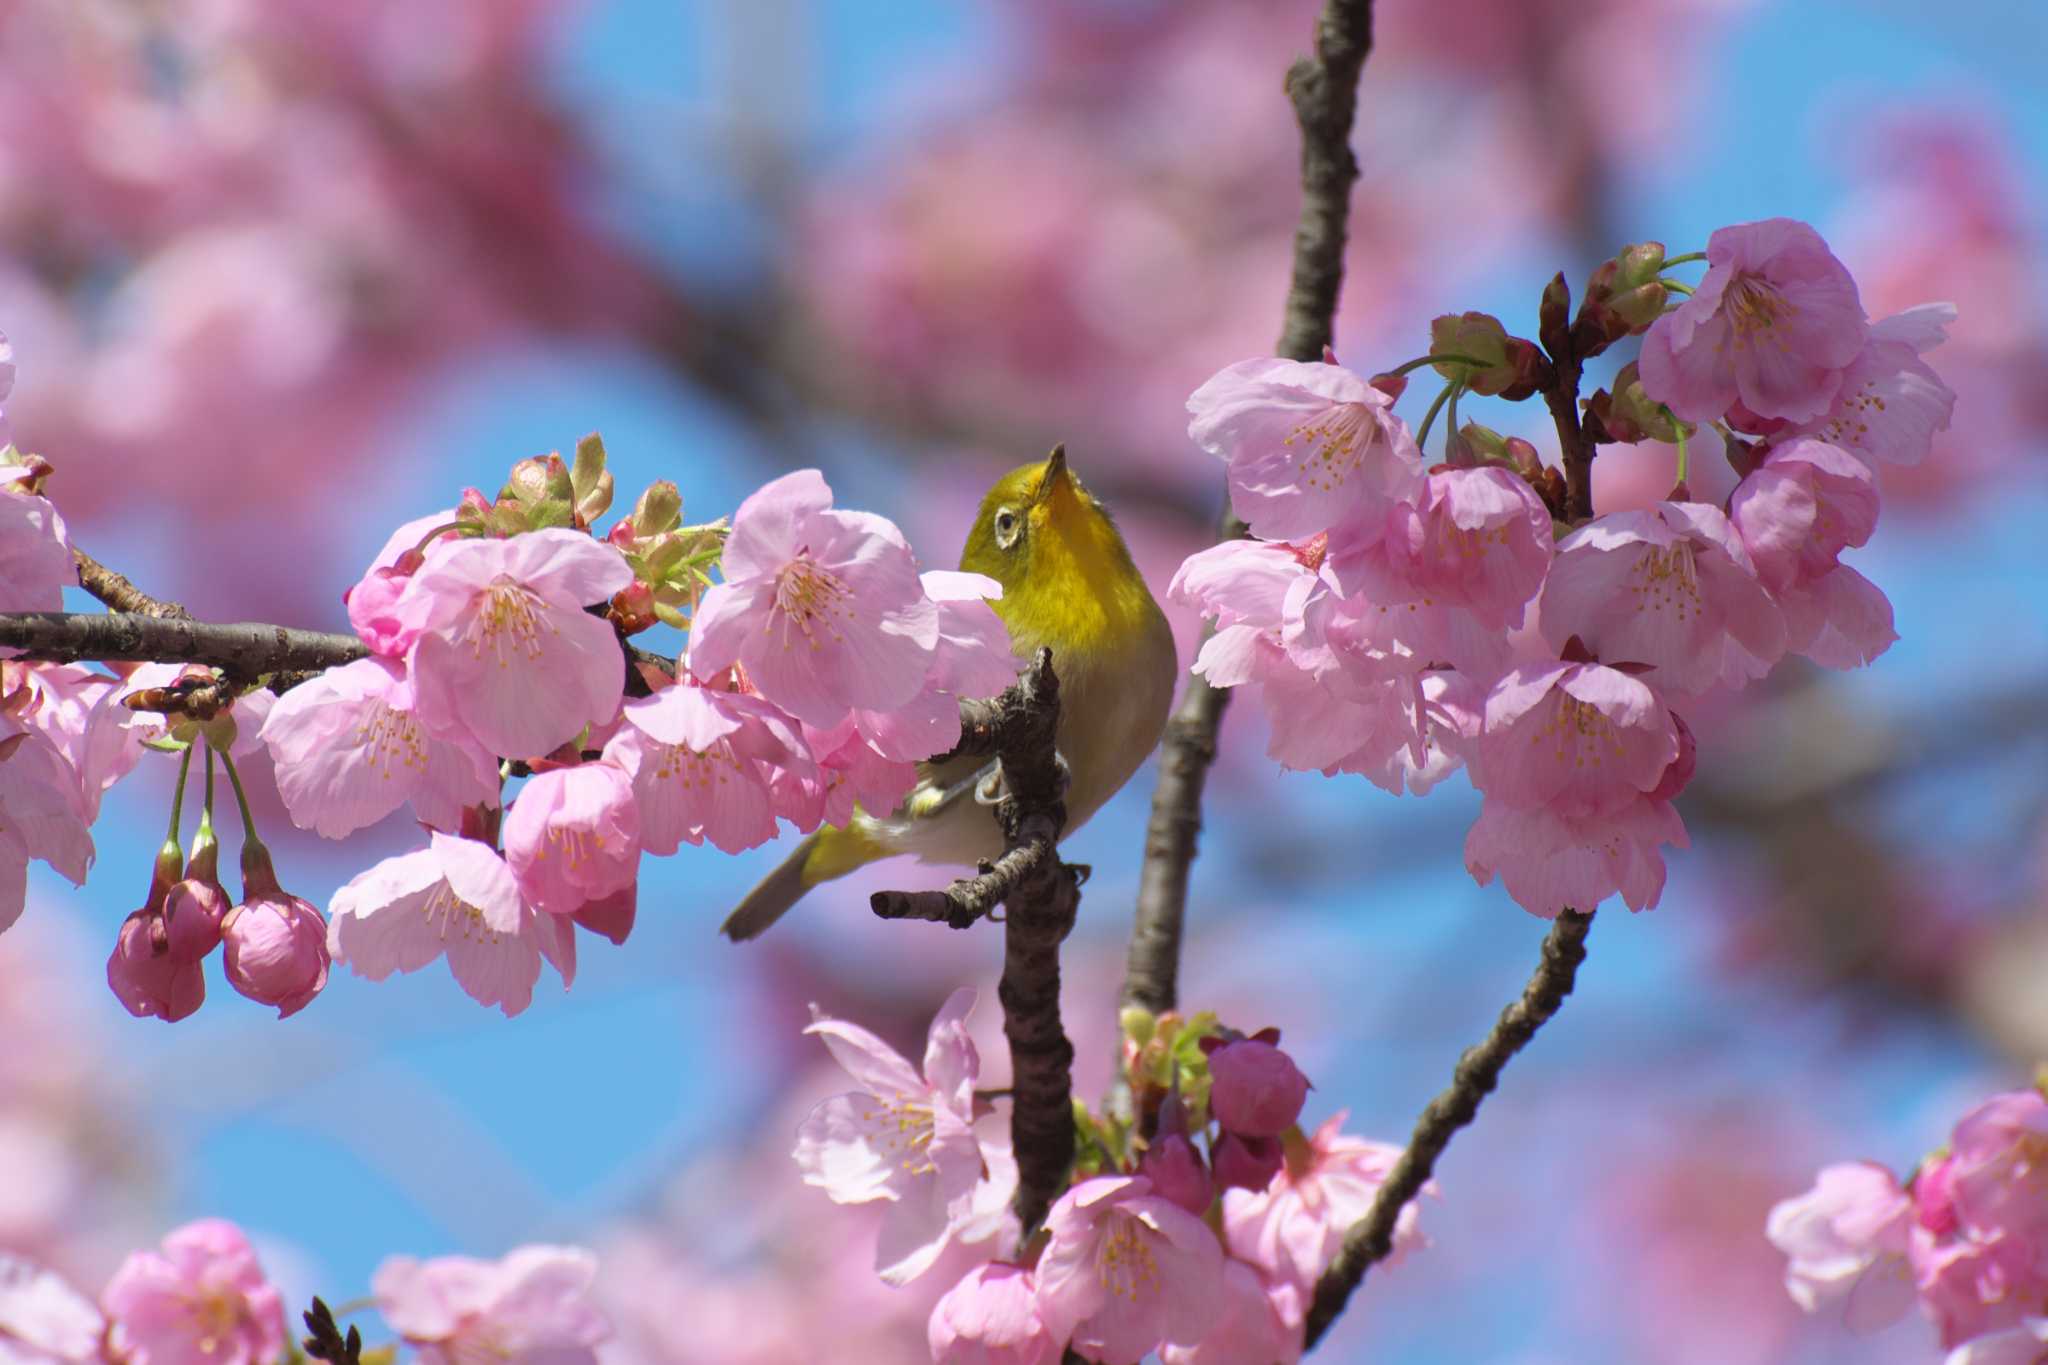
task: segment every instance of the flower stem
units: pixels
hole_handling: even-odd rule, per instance
[[[1666,272],[1676,266],[1695,262],[1708,260],[1705,251],[1696,251],[1666,258],[1660,269]]]
[[[181,757],[180,767],[174,791],[166,843],[174,846],[179,842],[182,805],[191,759],[191,748],[187,747]]]
[[[1680,422],[1666,405],[1660,404],[1660,409],[1667,418],[1672,421],[1676,435],[1675,443],[1677,452],[1676,482],[1684,485],[1688,476],[1688,450],[1686,426]]]
[[[1424,366],[1442,363],[1451,363],[1468,365],[1476,367],[1481,366],[1483,362],[1475,358],[1459,354],[1445,353],[1427,355],[1414,359],[1386,372],[1393,376],[1402,376]]]
[[[1675,280],[1666,279],[1661,281],[1662,285],[1669,291],[1688,297],[1692,296],[1695,292],[1694,288]]]
[[[261,845],[261,841],[258,837],[244,788],[232,759],[226,751],[218,751],[223,766],[228,776],[236,798],[239,816],[243,826],[245,846],[251,844]]]
[[[1453,384],[1450,389],[1445,415],[1446,427],[1445,449],[1447,459],[1450,455],[1451,445],[1458,431],[1458,401],[1461,385]]]
[[[1431,428],[1439,411],[1451,396],[1461,385],[1454,381],[1441,390],[1426,412],[1416,437],[1417,448],[1424,446]]]

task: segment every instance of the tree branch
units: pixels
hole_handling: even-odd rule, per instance
[[[999,899],[1005,908],[1005,961],[998,992],[1012,1059],[1012,1140],[1020,1171],[1014,1206],[1027,1235],[1039,1225],[1051,1203],[1065,1187],[1074,1153],[1071,1071],[1073,1047],[1065,1035],[1059,1009],[1059,947],[1074,925],[1079,903],[1080,871],[1061,862],[1055,850],[1067,817],[1064,795],[1067,780],[1055,749],[1060,700],[1050,649],[1040,649],[1017,683],[993,701],[962,701],[963,741],[946,758],[994,753],[1000,763],[1003,794],[994,811],[1005,838],[1005,855],[976,878],[958,880],[946,891],[911,893],[885,890],[870,899],[881,917],[931,919],[962,929],[985,917]]]
[[[1487,1038],[1461,1055],[1450,1086],[1424,1108],[1407,1147],[1379,1191],[1368,1213],[1348,1231],[1338,1254],[1318,1282],[1306,1320],[1306,1348],[1311,1348],[1321,1339],[1373,1264],[1389,1255],[1400,1212],[1419,1194],[1456,1131],[1474,1120],[1484,1097],[1493,1091],[1506,1064],[1557,1011],[1574,986],[1577,970],[1585,957],[1585,939],[1594,916],[1566,909],[1558,917],[1543,942],[1539,963],[1520,998],[1506,1007]]]
[[[180,604],[154,598],[144,593],[123,575],[101,564],[85,552],[74,547],[72,553],[78,569],[81,586],[94,597],[115,611],[175,619],[191,619],[189,611]]]
[[[1351,189],[1360,174],[1349,141],[1356,114],[1358,81],[1372,44],[1372,0],[1327,0],[1317,23],[1313,56],[1298,60],[1286,76],[1286,89],[1300,127],[1303,200],[1295,238],[1292,272],[1277,354],[1296,360],[1319,360],[1333,336],[1334,316],[1342,283]],[[1191,674],[1183,698],[1164,732],[1122,998],[1157,1012],[1174,1008],[1190,868],[1199,834],[1201,799],[1228,693]],[[1232,515],[1224,516],[1219,540],[1243,536],[1246,527]]]
[[[154,609],[138,612],[82,613],[44,612],[0,613],[0,646],[20,649],[27,658],[48,662],[130,661],[191,663],[212,666],[244,681],[271,676],[273,690],[283,693],[321,671],[368,657],[368,651],[355,635],[301,630],[267,623],[212,623],[193,620],[181,605],[151,599],[120,575],[102,570],[123,587],[106,589],[111,595]],[[621,639],[620,646],[630,665],[654,664],[673,677],[677,661],[640,649]],[[628,670],[628,695],[643,695],[635,670]]]
[[[1591,467],[1597,448],[1583,426],[1577,397],[1584,363],[1569,329],[1570,289],[1561,270],[1544,290],[1540,311],[1539,338],[1551,363],[1552,374],[1541,392],[1558,434],[1567,490],[1567,511],[1571,521],[1580,522],[1593,517]]]
[[[945,923],[956,929],[965,929],[989,915],[1053,852],[1052,846],[1042,841],[1036,841],[1006,853],[996,863],[982,862],[978,876],[956,880],[947,889],[915,892],[883,891],[871,895],[871,908],[878,917],[886,919],[914,919]]]
[[[367,657],[367,650],[354,635],[297,630],[261,623],[208,623],[170,614],[29,612],[0,614],[0,644],[21,649],[29,656],[49,662],[120,661],[169,661],[210,665],[247,679],[279,671],[324,669]],[[150,601],[135,591],[130,600]]]

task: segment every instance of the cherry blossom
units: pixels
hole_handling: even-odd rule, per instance
[[[939,610],[924,591],[910,547],[894,525],[879,516],[833,509],[831,490],[816,470],[802,470],[775,480],[749,496],[738,509],[722,555],[723,582],[706,593],[693,618],[687,665],[702,678],[739,663],[760,695],[798,718],[823,728],[836,724],[849,709],[890,710],[905,705],[922,689],[935,659],[939,636]]]
[[[1828,1166],[1819,1173],[1812,1191],[1773,1206],[1766,1227],[1767,1236],[1789,1259],[1785,1287],[1802,1309],[1812,1313],[1825,1304],[1840,1304],[1851,1330],[1862,1332],[1881,1328],[1910,1312],[1916,1297],[1906,1253],[1913,1216],[1912,1202],[1889,1171],[1868,1162]]]
[[[338,839],[376,822],[408,802],[421,821],[437,829],[455,831],[465,807],[495,802],[500,787],[494,756],[462,730],[431,730],[420,715],[413,686],[400,663],[373,657],[330,669],[286,692],[274,705],[259,732],[274,761],[277,788],[295,824]]]
[[[1655,908],[1665,883],[1666,869],[1659,849],[1666,844],[1687,848],[1690,840],[1679,815],[1667,800],[1642,795],[1619,808],[1596,814],[1514,806],[1489,797],[1466,838],[1466,868],[1480,885],[1489,885],[1497,874],[1511,897],[1528,912],[1548,919],[1567,909],[1587,911],[1617,893],[1633,911]]]
[[[1785,621],[1758,580],[1748,552],[1721,509],[1702,503],[1666,502],[1652,510],[1612,513],[1588,523],[1561,540],[1538,606],[1544,635],[1559,650],[1575,635],[1603,662],[1650,664],[1657,686],[1673,693],[1698,693],[1723,683],[1737,688],[1768,671],[1785,651]]]
[[[0,483],[0,612],[62,610],[62,588],[78,581],[64,522],[50,502],[43,496],[15,491],[8,483]]]
[[[505,857],[526,900],[541,911],[569,915],[588,902],[613,896],[636,884],[641,850],[640,818],[631,777],[620,764],[602,761],[549,769],[531,776],[506,814],[503,826]]]
[[[1671,713],[1647,681],[1603,665],[1558,663],[1545,666],[1525,665],[1509,673],[1486,698],[1483,732],[1466,746],[1473,783],[1497,803],[1589,815],[1623,808],[1659,786],[1668,767],[1680,757],[1680,739]]]
[[[802,1122],[793,1154],[807,1184],[822,1188],[835,1203],[890,1202],[876,1250],[876,1271],[890,1284],[908,1283],[927,1271],[952,1238],[973,1219],[975,1190],[983,1177],[983,1156],[973,1130],[973,1091],[980,1063],[964,1022],[976,995],[965,987],[950,996],[931,1022],[922,1076],[911,1064],[866,1029],[816,1012],[807,1033],[817,1035],[861,1089],[825,1100]]]
[[[1270,541],[1308,538],[1344,522],[1375,523],[1393,502],[1413,499],[1423,483],[1420,453],[1404,422],[1392,414],[1392,399],[1358,376],[1334,364],[1254,358],[1228,367],[1208,379],[1188,400],[1189,434],[1197,445],[1228,464],[1232,506],[1255,534]]]
[[[1019,667],[1002,620],[988,603],[1001,596],[1001,585],[981,574],[931,570],[920,575],[925,593],[937,605],[939,634],[935,660],[923,689],[901,707],[882,711],[854,709],[853,725],[881,758],[897,763],[918,761],[951,749],[960,741],[959,699],[995,696],[1014,683]],[[869,808],[891,810],[894,802]]]
[[[509,1365],[596,1365],[596,1347],[612,1337],[611,1323],[590,1301],[598,1261],[589,1251],[574,1247],[531,1245],[517,1248],[495,1262],[451,1255],[423,1261],[399,1255],[383,1261],[371,1277],[372,1292],[386,1321],[416,1350],[422,1365],[456,1365],[485,1359]]]
[[[411,579],[396,610],[417,613],[419,633],[406,660],[416,690],[418,715],[430,730],[462,730],[495,755],[517,757],[546,754],[587,726],[610,721],[620,708],[625,662],[610,624],[583,611],[585,604],[603,601],[632,582],[632,572],[616,549],[577,532],[555,527],[502,539],[466,539],[431,557]]]
[[[455,508],[413,520],[396,529],[374,558],[363,578],[342,595],[352,628],[372,652],[393,659],[403,659],[418,636],[424,599],[416,596],[408,601],[406,612],[398,608],[411,579],[430,553],[443,552],[457,542],[454,537],[442,536],[421,546],[431,531],[454,524]]]
[[[226,1220],[205,1219],[179,1227],[164,1238],[160,1251],[137,1251],[127,1257],[103,1291],[100,1303],[113,1324],[109,1342],[116,1358],[138,1365],[269,1365],[282,1355],[286,1344],[282,1298],[264,1274],[242,1230]]]
[[[1975,1230],[2008,1232],[2038,1244],[2048,1244],[2048,1100],[2040,1091],[2026,1090],[1997,1095],[1968,1112],[1954,1127],[1948,1181],[1956,1214],[1964,1226]]]
[[[53,1272],[10,1253],[0,1252],[0,1360],[10,1365],[83,1365],[100,1360],[105,1323],[97,1307]]]
[[[0,932],[4,932],[21,915],[26,891],[26,867],[31,860],[43,860],[76,885],[82,885],[95,854],[77,771],[49,739],[0,711]]]
[[[1100,1176],[1075,1184],[1053,1205],[1044,1222],[1049,1238],[1038,1265],[1038,1311],[1056,1339],[1069,1340],[1074,1350],[1105,1365],[1132,1365],[1164,1344],[1194,1345],[1210,1331],[1221,1315],[1223,1251],[1207,1225],[1175,1203],[1156,1194],[1144,1177]]]
[[[1347,1115],[1340,1110],[1307,1137],[1306,1150],[1290,1159],[1268,1187],[1257,1191],[1232,1189],[1223,1196],[1223,1227],[1231,1255],[1262,1270],[1274,1280],[1308,1294],[1333,1257],[1350,1227],[1366,1214],[1402,1149],[1343,1134],[1340,1130]],[[1397,1218],[1390,1264],[1423,1243],[1416,1205],[1411,1202]],[[1433,1181],[1424,1192],[1435,1193]]]
[[[761,698],[703,686],[686,679],[651,696],[626,702],[621,725],[604,746],[604,757],[629,773],[645,850],[658,855],[672,855],[682,842],[708,842],[727,852],[740,852],[775,837],[778,813],[798,817],[817,802],[798,793],[795,808],[780,778],[793,774],[815,794],[818,784],[817,766],[795,721]]]
[[[1734,413],[1734,426],[1773,438],[1773,443],[1808,435],[1838,446],[1869,462],[1910,466],[1919,464],[1931,450],[1936,434],[1949,428],[1957,396],[1921,356],[1944,338],[1941,326],[1955,317],[1953,306],[1935,303],[1871,323],[1870,340],[1846,370],[1833,404],[1823,416],[1800,424],[1755,420],[1752,414]]]
[[[1254,1267],[1238,1259],[1226,1259],[1223,1266],[1221,1315],[1216,1325],[1196,1344],[1167,1346],[1160,1352],[1163,1365],[1293,1365],[1303,1351],[1304,1298],[1292,1285],[1270,1281]]]
[[[1552,559],[1551,516],[1527,481],[1505,468],[1485,467],[1443,469],[1429,475],[1420,498],[1396,503],[1388,511],[1387,530],[1371,555],[1331,554],[1332,574],[1345,593],[1357,591],[1380,602],[1404,605],[1413,601],[1461,607],[1494,632],[1521,625],[1525,605],[1537,595]],[[1362,573],[1349,577],[1354,563]]]
[[[994,1261],[970,1271],[938,1301],[931,1313],[927,1335],[934,1365],[1058,1365],[1064,1348],[1041,1320],[1036,1301],[1037,1289],[1033,1272],[1021,1266]]]
[[[480,1004],[497,1006],[509,1017],[529,1005],[543,956],[556,967],[567,987],[576,972],[573,928],[567,919],[537,912],[521,898],[515,876],[498,853],[483,843],[438,832],[431,833],[429,847],[380,862],[337,890],[331,900],[328,945],[333,960],[372,980],[385,980],[392,972],[414,972],[445,955],[458,984]]]
[[[2027,1317],[2014,1327],[1973,1339],[1958,1347],[1945,1358],[1944,1365],[2039,1365],[2048,1360],[2048,1317]]]
[[[1639,361],[1644,390],[1683,419],[1705,423],[1722,417],[1738,399],[1750,411],[1764,418],[1808,419],[1827,414],[1843,384],[1844,372],[1862,351],[1869,331],[1853,279],[1810,225],[1779,218],[1721,228],[1711,234],[1706,252],[1710,268],[1691,298],[1649,328]]]

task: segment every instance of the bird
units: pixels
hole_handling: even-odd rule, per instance
[[[1067,834],[1071,834],[1121,788],[1155,748],[1165,727],[1179,673],[1173,634],[1110,514],[1071,470],[1063,444],[1043,460],[1022,465],[998,479],[985,495],[961,555],[960,568],[999,582],[1003,595],[991,600],[1021,660],[1048,646],[1062,699],[1054,746],[1067,770]],[[921,764],[917,783],[898,809],[880,817],[857,809],[849,825],[824,827],[807,837],[740,902],[721,927],[734,942],[754,939],[783,916],[808,890],[886,856],[911,852],[927,863],[974,865],[1003,852],[1002,834],[985,803],[998,775],[995,761],[968,756],[939,765]]]

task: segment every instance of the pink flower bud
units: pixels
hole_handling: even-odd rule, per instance
[[[124,923],[107,968],[109,987],[131,1015],[175,1022],[194,1014],[204,1001],[204,975],[198,959],[179,961],[169,951],[158,952],[152,942],[154,928],[162,923],[154,911],[145,908],[132,913]]]
[[[181,965],[198,965],[221,941],[221,922],[230,904],[225,891],[215,879],[189,877],[168,889],[163,906],[163,921],[168,937],[166,949],[170,958]]]
[[[1198,1216],[1206,1211],[1213,1197],[1210,1175],[1200,1153],[1185,1133],[1162,1133],[1141,1159],[1137,1173],[1152,1180],[1154,1192]]]
[[[325,987],[330,963],[325,921],[317,909],[299,897],[277,892],[254,897],[230,911],[223,925],[226,976],[235,990],[253,1001],[277,1007],[281,1019],[299,1011]]]
[[[1209,1103],[1213,1114],[1227,1132],[1250,1137],[1277,1137],[1297,1121],[1310,1083],[1286,1054],[1273,1044],[1247,1038],[1215,1049],[1208,1057],[1213,1084]]]
[[[1283,1167],[1284,1149],[1279,1139],[1268,1137],[1245,1137],[1226,1130],[1213,1145],[1211,1151],[1215,1189],[1220,1194],[1229,1188],[1240,1188],[1256,1192],[1266,1189]]]

